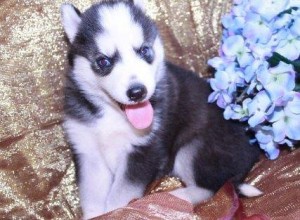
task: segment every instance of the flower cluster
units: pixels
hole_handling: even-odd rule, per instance
[[[208,64],[216,69],[215,77],[209,80],[213,91],[208,98],[209,102],[216,102],[218,106],[224,109],[224,119],[233,119],[247,122],[250,129],[255,133],[255,139],[271,160],[277,158],[279,152],[278,145],[285,144],[292,147],[296,140],[300,140],[300,101],[299,84],[300,64],[299,60],[300,52],[300,0],[234,0],[234,5],[230,13],[224,16],[222,20],[223,28],[222,43],[218,56],[209,60]]]

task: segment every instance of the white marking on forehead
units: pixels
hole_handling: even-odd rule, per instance
[[[103,7],[99,9],[100,19],[101,26],[103,27],[103,32],[96,37],[96,41],[98,45],[101,52],[108,56],[112,56],[116,51],[117,49],[119,50],[125,46],[123,45],[129,46],[132,48],[139,48],[143,44],[144,40],[143,31],[141,26],[134,21],[132,15],[131,15],[128,7],[124,4],[120,3],[112,7]]]

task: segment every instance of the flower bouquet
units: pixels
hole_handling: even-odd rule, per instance
[[[231,12],[222,18],[223,29],[222,42],[218,57],[210,59],[207,63],[216,69],[214,78],[209,80],[213,91],[208,98],[209,102],[216,102],[218,106],[224,109],[224,119],[232,119],[247,122],[255,137],[252,141],[257,142],[271,160],[279,156],[279,145],[284,144],[292,148],[300,138],[300,59],[300,0],[235,0]]]

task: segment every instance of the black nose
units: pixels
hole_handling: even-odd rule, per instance
[[[137,102],[142,100],[147,94],[147,90],[145,86],[141,84],[133,84],[127,91],[127,95],[130,101],[132,101]]]

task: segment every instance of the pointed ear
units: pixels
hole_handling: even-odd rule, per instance
[[[63,4],[61,7],[61,18],[64,29],[67,36],[70,42],[73,43],[74,40],[78,31],[79,25],[81,21],[81,17],[80,11],[71,4]]]
[[[133,4],[137,7],[140,8],[144,13],[146,10],[146,8],[144,0],[132,0]]]

